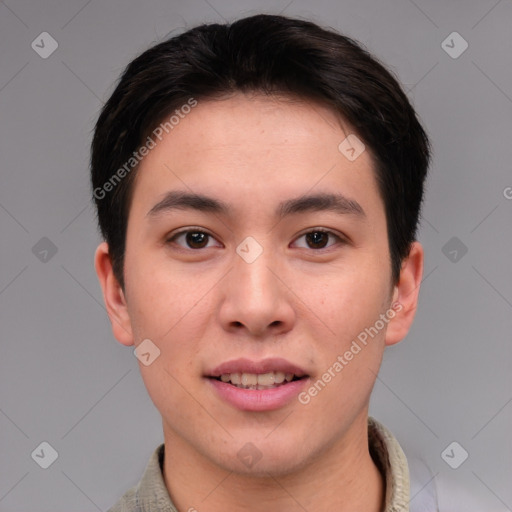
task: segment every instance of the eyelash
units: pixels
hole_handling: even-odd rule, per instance
[[[166,240],[167,244],[175,243],[177,238],[182,235],[185,235],[189,233],[203,234],[211,238],[215,239],[215,237],[206,231],[200,228],[195,228],[187,228],[179,231]],[[309,234],[314,233],[320,233],[328,235],[337,239],[337,242],[343,244],[347,243],[345,239],[340,236],[332,231],[322,228],[314,228],[302,233],[293,241],[295,241]],[[331,244],[326,247],[318,248],[320,249],[308,248],[316,252],[327,250],[335,244]],[[181,247],[182,249],[194,251],[198,251],[205,248],[201,247],[202,248]]]

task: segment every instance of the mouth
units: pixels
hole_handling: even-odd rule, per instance
[[[238,407],[247,410],[262,410],[280,407],[306,386],[310,376],[304,369],[283,358],[268,358],[258,361],[242,358],[222,363],[209,372],[205,376],[224,399]]]
[[[297,375],[293,373],[286,373],[279,371],[273,371],[259,374],[255,373],[224,373],[217,377],[209,377],[216,380],[233,386],[241,389],[258,390],[263,390],[272,389],[283,386],[291,382],[297,381],[309,377],[306,375]]]

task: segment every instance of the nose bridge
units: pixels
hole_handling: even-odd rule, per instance
[[[238,292],[253,299],[268,300],[275,300],[276,296],[279,292],[276,288],[275,277],[269,268],[275,260],[270,250],[256,247],[253,242],[249,241],[239,245],[234,263],[233,276],[235,286],[240,288]]]
[[[258,248],[249,240],[247,247],[242,243],[238,248],[233,260],[233,266],[227,277],[226,285],[220,311],[220,319],[225,329],[229,329],[244,327],[252,334],[262,335],[269,328],[284,330],[289,329],[292,324],[294,315],[292,306],[284,288],[274,274],[276,265],[275,256],[271,250],[255,250]]]

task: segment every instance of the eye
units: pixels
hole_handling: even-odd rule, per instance
[[[188,229],[176,233],[167,239],[167,243],[175,243],[184,248],[193,249],[202,249],[215,246],[213,236],[206,232],[198,229]]]
[[[337,242],[344,242],[342,238],[331,231],[316,229],[303,234],[297,238],[295,242],[300,248],[319,249],[327,248],[333,245]],[[305,243],[297,243],[303,238]],[[331,239],[331,244],[329,239],[329,238]]]

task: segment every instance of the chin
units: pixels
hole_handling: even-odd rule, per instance
[[[307,452],[304,440],[293,440],[288,437],[284,439],[277,439],[273,442],[264,439],[252,441],[249,438],[231,442],[240,448],[232,452],[225,454],[212,454],[211,459],[219,466],[226,470],[242,476],[248,476],[257,478],[280,477],[299,471],[313,461],[311,451]]]

